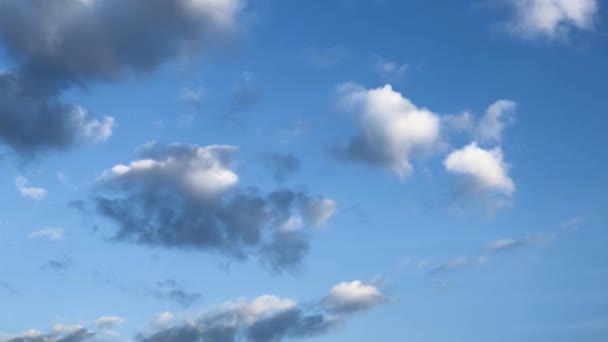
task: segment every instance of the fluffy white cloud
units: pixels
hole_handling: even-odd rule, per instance
[[[499,100],[489,106],[484,115],[480,120],[477,126],[477,134],[480,140],[484,142],[497,143],[501,143],[503,131],[505,127],[513,122],[513,114],[517,106],[517,105],[514,101],[506,100]]]
[[[149,155],[151,158],[135,160],[126,165],[121,164],[114,166],[109,174],[104,175],[104,179],[130,179],[145,178],[167,183],[175,187],[179,192],[192,195],[198,198],[206,198],[213,197],[224,192],[238,183],[239,177],[229,166],[231,157],[238,148],[234,146],[223,145],[199,146],[190,146],[186,148],[179,144],[170,145],[165,152],[158,154],[156,143],[150,143],[142,149],[144,155]]]
[[[46,239],[50,241],[58,241],[63,239],[64,237],[64,232],[62,229],[54,228],[46,228],[41,230],[33,232],[27,235],[28,238],[33,239],[41,238]]]
[[[515,187],[514,183],[508,174],[508,165],[503,160],[502,149],[498,147],[488,150],[478,147],[477,143],[474,142],[466,146],[449,154],[444,161],[444,165],[448,171],[468,176],[472,178],[477,186],[483,189],[493,190],[510,196],[515,191]]]
[[[366,310],[378,305],[386,301],[386,298],[378,288],[372,285],[368,285],[364,284],[360,281],[354,281],[350,282],[344,282],[337,285],[332,288],[329,295],[325,298],[324,303],[330,311],[337,312],[351,312],[355,311]]]
[[[360,115],[360,131],[340,153],[345,157],[389,168],[399,175],[403,176],[411,172],[412,168],[409,159],[413,153],[427,150],[433,147],[439,139],[440,123],[438,115],[425,108],[419,108],[389,85],[374,89],[366,89],[359,85],[350,83],[339,86],[340,102],[341,106],[348,110],[353,110]]]
[[[534,38],[543,37],[552,39],[559,38],[564,38],[572,29],[591,29],[599,10],[599,0],[514,0],[506,2],[515,9],[515,16],[512,22],[508,24],[508,29],[512,32],[525,38]]]
[[[20,194],[24,197],[29,198],[35,200],[41,200],[46,196],[47,192],[45,189],[37,187],[33,187],[29,185],[28,179],[22,176],[18,176],[15,181],[16,187]]]

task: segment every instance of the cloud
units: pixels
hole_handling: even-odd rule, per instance
[[[33,329],[26,331],[21,334],[6,339],[5,342],[79,342],[91,340],[95,337],[95,334],[91,332],[84,327],[79,325],[72,326],[56,324],[51,331],[45,334]]]
[[[474,142],[458,150],[452,152],[444,159],[444,166],[448,171],[469,177],[473,182],[475,190],[488,190],[497,192],[506,195],[510,195],[515,191],[515,187],[514,183],[508,174],[508,170],[509,166],[503,160],[502,149],[498,147],[488,150],[478,147],[477,143]]]
[[[323,301],[324,304],[330,312],[345,313],[349,313],[367,310],[372,308],[386,301],[387,300],[377,287],[370,285],[366,285],[359,281],[355,281],[351,282],[346,282],[338,284],[331,289],[330,293]]]
[[[370,310],[386,302],[384,294],[374,286],[356,281],[337,284],[323,300],[316,300],[306,303],[300,303],[290,298],[283,298],[273,295],[263,295],[250,300],[241,298],[190,313],[175,314],[170,312],[163,312],[153,319],[151,327],[155,330],[137,333],[133,340],[141,342],[207,341],[220,342],[233,342],[237,341],[250,342],[278,342],[286,340],[301,339],[326,334],[343,325],[354,314]],[[70,325],[56,324],[51,331],[46,334],[34,329],[0,340],[4,342],[78,342],[102,339],[82,325]],[[124,318],[113,316],[103,316],[94,321],[101,334],[106,335],[116,326],[125,322]]]
[[[84,1],[64,0],[52,1],[20,0],[0,1],[0,39],[6,52],[15,62],[15,71],[0,73],[0,141],[24,156],[50,150],[65,150],[84,142],[97,142],[105,140],[111,135],[114,122],[112,117],[97,119],[92,117],[81,107],[63,102],[60,95],[69,88],[88,86],[93,83],[118,81],[132,74],[148,74],[167,62],[179,58],[191,58],[218,42],[225,41],[236,32],[236,18],[245,4],[239,0],[175,0],[128,0]]]
[[[293,216],[300,216],[303,222],[312,225],[322,225],[335,213],[336,205],[334,201],[323,197],[311,197],[304,193],[285,189],[276,190],[265,194],[255,188],[238,186],[239,176],[231,167],[237,147],[221,145],[203,146],[180,144],[162,145],[153,142],[140,149],[139,158],[126,165],[116,165],[99,179],[91,201],[97,213],[119,226],[113,240],[152,246],[212,252],[242,260],[254,254],[261,263],[278,272],[296,269],[309,249],[307,236],[304,231],[286,231],[281,229]]]
[[[343,109],[353,112],[359,116],[360,130],[346,145],[338,149],[337,153],[340,157],[363,162],[368,164],[390,169],[398,175],[403,176],[412,172],[410,158],[413,154],[427,151],[434,148],[439,139],[440,127],[440,121],[438,115],[425,108],[419,108],[389,85],[374,89],[366,89],[356,84],[349,83],[339,86],[340,105]]]
[[[264,93],[264,89],[255,80],[252,72],[244,72],[238,82],[233,85],[231,93],[228,100],[228,107],[226,115],[225,113],[226,118],[236,120],[239,114],[249,111],[262,100]]]
[[[125,322],[125,319],[121,317],[113,316],[103,316],[98,318],[95,322],[97,326],[100,330],[111,330],[116,326],[121,324]]]
[[[46,190],[42,188],[29,186],[29,182],[28,179],[22,176],[18,176],[15,181],[16,187],[20,194],[24,197],[29,198],[35,200],[41,200],[46,196],[47,192]]]
[[[259,157],[264,167],[272,174],[274,179],[278,182],[284,182],[288,178],[295,173],[300,170],[301,162],[298,158],[291,154],[268,153],[263,155]]]
[[[125,0],[87,1],[62,0],[47,2],[32,0],[7,0],[0,3],[0,35],[8,53],[19,62],[22,74],[29,80],[38,82],[35,88],[55,89],[91,81],[113,81],[130,72],[143,74],[152,71],[163,63],[175,58],[192,56],[206,49],[213,41],[234,33],[237,15],[244,5],[244,0],[178,0],[174,1],[158,0]]]
[[[383,78],[388,79],[399,79],[404,77],[405,73],[408,69],[408,64],[404,63],[399,63],[387,60],[378,55],[373,55],[373,64],[374,68]]]
[[[555,39],[565,39],[573,30],[590,30],[592,29],[599,11],[600,3],[596,0],[514,0],[504,2],[512,7],[514,14],[512,19],[507,25],[507,30],[516,35],[526,39],[536,39],[540,38]]]
[[[539,233],[519,239],[508,238],[491,241],[486,244],[485,249],[491,251],[495,252],[528,246],[549,244],[554,241],[555,236],[552,234],[543,233]]]
[[[434,275],[447,272],[452,270],[466,266],[470,261],[470,258],[469,258],[465,256],[459,256],[449,260],[445,263],[439,266],[432,270],[430,274]]]
[[[153,295],[158,298],[171,300],[185,308],[187,308],[191,306],[199,300],[203,296],[199,293],[190,293],[184,290],[176,281],[169,279],[157,283],[156,289],[152,290]]]
[[[503,131],[507,125],[512,124],[513,120],[513,114],[517,106],[517,105],[514,101],[506,100],[499,100],[488,107],[484,116],[480,120],[477,127],[477,135],[482,142],[493,143],[501,143]]]
[[[73,266],[72,262],[68,260],[61,261],[57,260],[49,260],[40,268],[44,269],[48,269],[59,272],[62,272],[68,269]]]
[[[18,295],[19,293],[19,291],[11,284],[7,282],[1,281],[0,282],[0,290],[8,293],[14,295]]]
[[[32,232],[26,236],[30,239],[45,239],[49,241],[56,241],[63,240],[64,236],[64,232],[62,229],[56,228],[46,228],[41,230]]]
[[[339,310],[328,310],[324,300],[316,304],[301,304],[292,299],[282,298],[271,295],[266,295],[250,300],[239,300],[225,303],[193,317],[189,317],[180,324],[165,327],[150,335],[139,335],[138,341],[147,342],[184,341],[212,341],[223,342],[233,341],[264,342],[273,341],[277,342],[289,339],[298,339],[325,334],[345,323],[348,314],[352,314],[370,309],[383,303],[383,301],[369,301],[371,295],[379,296],[384,298],[383,294],[373,286],[354,281],[349,284],[351,295],[348,300],[349,307],[338,306]],[[174,322],[174,315],[166,315]],[[333,298],[331,294],[325,298]]]

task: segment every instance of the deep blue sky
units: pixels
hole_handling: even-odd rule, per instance
[[[0,341],[18,341],[15,336],[41,336],[53,342],[86,330],[76,341],[191,341],[183,337],[164,337],[155,333],[194,327],[202,341],[234,341],[208,337],[207,317],[215,312],[229,312],[238,328],[237,341],[272,341],[305,338],[317,341],[535,341],[604,341],[608,338],[607,243],[608,141],[608,25],[605,5],[596,0],[393,1],[156,0],[152,1],[56,0],[42,6],[31,0],[0,1],[0,269]],[[288,308],[247,311],[262,294],[283,298]],[[264,259],[271,253],[295,254],[297,245],[266,245],[294,239],[308,248],[290,260]],[[296,197],[284,210],[273,207],[271,193],[285,189]],[[265,318],[271,323],[267,331],[284,330],[273,337],[255,337],[252,331]],[[305,314],[318,314],[328,326],[315,331],[302,323]],[[271,320],[290,310],[299,314],[293,321]],[[175,318],[165,324],[152,321],[167,311]],[[238,239],[254,231],[261,234],[249,244]],[[211,231],[226,234],[221,243],[211,239]],[[104,211],[102,203],[111,203],[119,214]],[[163,221],[166,211],[175,214],[174,220]],[[259,225],[252,213],[264,213]],[[173,11],[158,9],[163,3]]]

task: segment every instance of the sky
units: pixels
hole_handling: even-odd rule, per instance
[[[600,0],[458,0],[446,2],[381,0],[282,1],[267,0],[0,0],[0,342],[272,342],[307,340],[323,342],[394,341],[431,342],[459,341],[602,342],[608,338],[608,230],[608,134],[608,95],[608,13]]]

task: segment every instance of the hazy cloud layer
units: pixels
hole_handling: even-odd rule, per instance
[[[311,197],[304,193],[285,189],[264,193],[257,189],[238,186],[239,177],[232,167],[232,161],[237,148],[233,146],[214,145],[205,147],[181,144],[161,145],[153,143],[145,146],[138,151],[140,158],[126,165],[116,165],[97,181],[97,191],[92,200],[96,212],[116,223],[118,230],[112,239],[145,245],[194,250],[205,250],[240,259],[254,255],[265,265],[276,271],[296,268],[310,248],[306,234],[302,229],[284,229],[288,223],[299,219],[302,223],[314,226],[323,225],[336,211],[335,201],[322,197]]]

